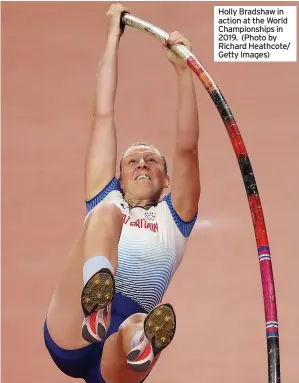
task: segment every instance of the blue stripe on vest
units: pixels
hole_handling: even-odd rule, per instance
[[[168,194],[168,195],[164,197],[163,202],[164,200],[167,204],[174,220],[178,228],[184,237],[189,237],[193,228],[194,225],[197,219],[198,212],[197,212],[192,220],[187,222],[181,219],[175,210],[172,204],[171,197],[171,193]]]
[[[97,195],[90,200],[86,201],[86,214],[88,213],[97,205],[111,192],[115,190],[122,192],[118,179],[114,177],[105,187],[105,188],[100,191]]]

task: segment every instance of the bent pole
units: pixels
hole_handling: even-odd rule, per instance
[[[259,260],[263,294],[267,345],[268,363],[268,383],[280,383],[280,370],[279,337],[276,302],[274,282],[270,250],[262,207],[254,174],[245,145],[238,126],[230,109],[223,95],[209,74],[192,52],[182,45],[176,45],[170,47],[176,54],[186,61],[191,70],[193,71],[208,92],[221,117],[226,129],[237,158],[244,184],[249,204],[257,246],[257,251]],[[156,26],[146,21],[128,13],[123,13],[121,17],[121,27],[123,31],[126,25],[148,34],[163,42],[167,41],[169,37],[168,33]]]

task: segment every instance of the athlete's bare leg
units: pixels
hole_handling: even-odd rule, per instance
[[[93,256],[104,255],[111,263],[116,271],[117,265],[117,258],[118,244],[121,233],[123,222],[122,213],[114,204],[107,202],[102,202],[91,211],[85,221],[82,234],[73,247],[70,254],[67,265],[62,274],[61,279],[52,297],[47,316],[47,325],[51,336],[56,344],[65,349],[77,349],[88,345],[89,343],[84,340],[81,334],[82,322],[84,317],[81,305],[81,294],[83,287],[83,279],[82,270],[84,262]]]
[[[121,325],[119,331],[108,338],[105,343],[101,363],[101,372],[106,383],[117,383],[121,382],[132,383],[137,383],[143,380],[149,373],[159,358],[160,354],[158,354],[152,363],[148,371],[142,372],[136,372],[129,366],[128,366],[126,357],[132,348],[132,340],[136,333],[143,331],[144,321],[146,314],[140,313],[131,316]]]

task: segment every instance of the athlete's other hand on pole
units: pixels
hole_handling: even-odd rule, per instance
[[[184,46],[191,51],[192,49],[190,41],[179,32],[175,31],[170,34],[170,35],[168,40],[163,44],[167,58],[174,66],[175,70],[184,70],[188,68],[187,63],[170,49],[170,46],[180,44]]]
[[[108,37],[111,36],[120,38],[122,34],[122,31],[120,27],[120,21],[121,13],[124,12],[130,13],[129,12],[128,8],[121,4],[117,3],[118,4],[112,4],[106,14],[107,19]]]

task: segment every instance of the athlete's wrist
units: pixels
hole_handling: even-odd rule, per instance
[[[120,40],[121,34],[121,32],[117,30],[113,30],[108,33],[107,42],[107,46],[109,46],[113,47],[118,48]]]
[[[175,70],[177,75],[179,79],[185,79],[186,77],[188,80],[191,76],[192,79],[192,73],[190,69],[187,65],[183,66],[175,66]]]

